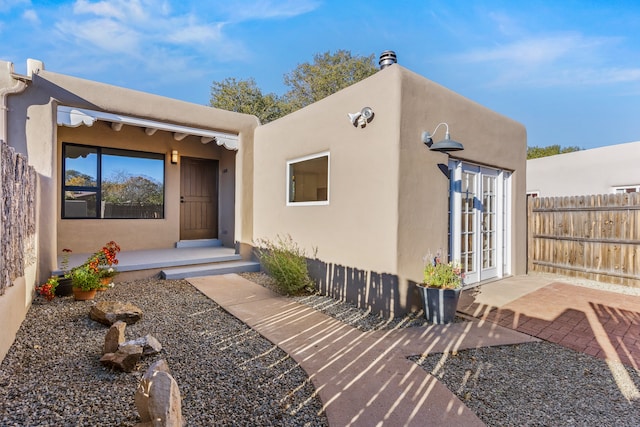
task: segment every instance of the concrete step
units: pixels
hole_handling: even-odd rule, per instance
[[[213,275],[218,275],[234,273],[249,272],[256,272],[260,271],[260,263],[249,261],[228,261],[226,262],[222,262],[198,265],[176,268],[166,269],[161,271],[161,277],[164,279],[180,279]]]
[[[222,247],[222,242],[218,239],[197,239],[193,240],[181,240],[176,243],[175,248],[185,248],[208,247]]]

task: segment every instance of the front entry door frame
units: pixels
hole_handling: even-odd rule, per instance
[[[465,273],[465,285],[472,285],[487,280],[502,277],[510,272],[510,205],[511,193],[510,172],[468,163],[457,160],[450,160],[449,167],[451,177],[450,196],[450,259],[460,262]]]
[[[219,180],[218,173],[218,160],[185,157],[181,157],[180,172],[180,240],[211,239],[218,238],[219,207],[218,202],[219,193],[218,184]]]

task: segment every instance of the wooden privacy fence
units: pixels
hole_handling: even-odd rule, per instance
[[[528,265],[529,271],[549,272],[636,287],[640,287],[640,193],[624,193],[569,197],[533,198],[528,199]]]

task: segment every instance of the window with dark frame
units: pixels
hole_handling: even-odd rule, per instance
[[[85,218],[101,219],[115,218],[128,219],[164,219],[164,175],[165,155],[161,153],[153,153],[67,143],[63,143],[62,184],[62,219]]]

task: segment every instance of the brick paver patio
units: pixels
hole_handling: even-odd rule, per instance
[[[636,369],[640,368],[640,297],[626,295],[556,282],[521,297],[500,307],[485,307],[480,317],[503,326],[603,359],[619,361]]]

